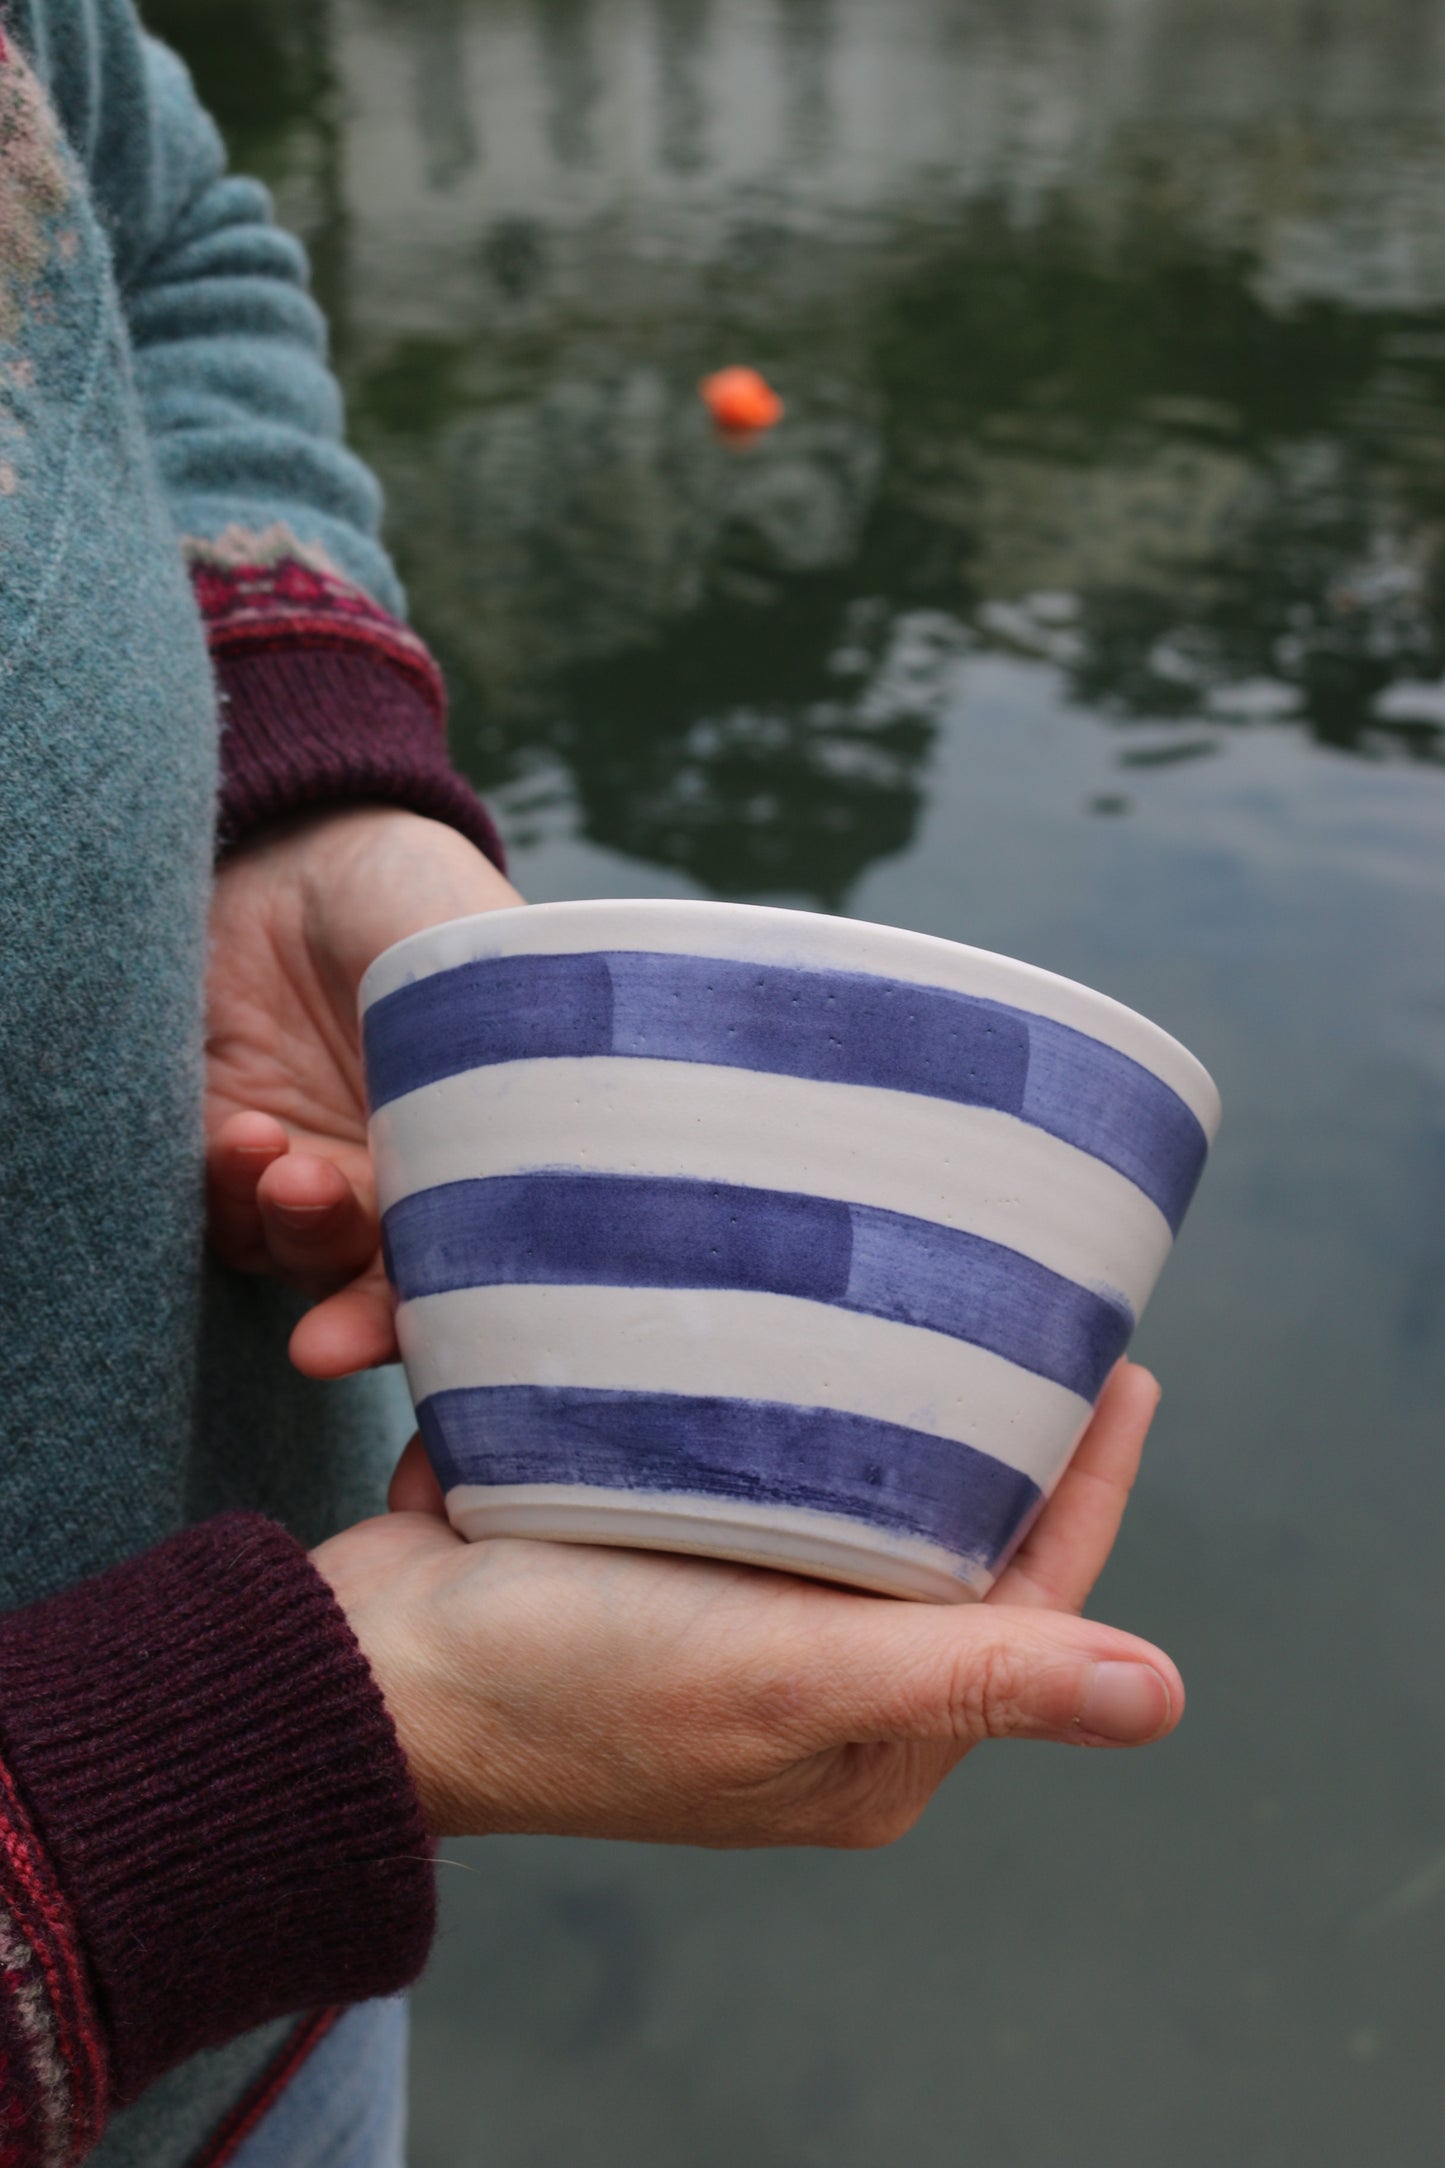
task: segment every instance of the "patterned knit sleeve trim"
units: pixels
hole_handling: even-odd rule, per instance
[[[108,2083],[104,2041],[88,1987],[72,1919],[8,1771],[0,1765],[0,2168],[69,2168],[93,2147],[104,2125]]]
[[[319,546],[302,542],[280,524],[258,533],[234,527],[211,539],[189,539],[185,546],[196,598],[204,621],[222,702],[220,846],[230,849],[257,829],[295,812],[346,801],[396,804],[457,827],[501,868],[505,854],[485,807],[448,758],[445,740],[445,688],[435,662],[417,636],[341,573]]]
[[[334,1594],[285,1530],[256,1514],[225,1514],[147,1552],[0,1620],[0,1757],[9,1776],[0,1791],[1,1988],[0,2168],[70,2168],[106,2118],[185,2058],[271,2021],[399,1992],[422,1970],[435,1922],[431,1845],[390,1715]]]

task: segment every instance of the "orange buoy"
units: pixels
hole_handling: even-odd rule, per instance
[[[756,431],[772,427],[783,417],[784,406],[780,397],[757,371],[749,367],[735,366],[723,369],[703,379],[699,386],[700,395],[719,427],[734,432]]]

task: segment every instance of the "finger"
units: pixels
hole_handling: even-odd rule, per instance
[[[806,1656],[801,1645],[792,1657],[797,1709],[813,1750],[843,1741],[934,1745],[961,1753],[989,1738],[1026,1738],[1102,1746],[1140,1746],[1167,1735],[1182,1714],[1185,1693],[1177,1668],[1163,1652],[1130,1634],[1065,1614],[992,1605],[943,1610],[841,1598],[841,1606],[815,1620]]]
[[[290,1340],[290,1357],[296,1369],[317,1380],[331,1380],[397,1360],[399,1354],[395,1332],[395,1305],[378,1257],[352,1284],[314,1306],[297,1324]]]
[[[265,1269],[267,1261],[257,1193],[262,1176],[289,1153],[289,1138],[283,1124],[262,1112],[248,1111],[232,1114],[208,1139],[206,1149],[206,1200],[208,1237],[217,1254],[226,1262],[247,1270]]]
[[[1156,1380],[1142,1367],[1122,1361],[1109,1378],[1090,1426],[1058,1486],[1027,1538],[991,1593],[989,1602],[1070,1611],[1081,1610],[1110,1553],[1137,1473],[1146,1437],[1161,1394]]]
[[[312,1288],[351,1280],[369,1264],[377,1249],[378,1233],[374,1210],[337,1165],[322,1156],[294,1148],[266,1168],[256,1189],[262,1233],[272,1270],[280,1276]]]
[[[912,1828],[934,1792],[963,1757],[988,1739],[1018,1739],[1105,1749],[1148,1745],[1168,1735],[1183,1714],[1184,1690],[1177,1669],[1161,1651],[1130,1636],[1088,1626],[1065,1615],[980,1607],[968,1614],[955,1648],[936,1652],[880,1710],[880,1730],[821,1763],[832,1799],[822,1803],[822,1841],[854,1847],[891,1843]]]
[[[1115,1748],[1145,1745],[1168,1735],[1182,1715],[1185,1694],[1177,1669],[1164,1653],[1135,1637],[1062,1614],[981,1605],[950,1610],[841,1596],[829,1611],[798,1612],[787,1628],[748,1648],[713,1610],[699,1661],[713,1667],[667,1718],[683,1736],[725,1657],[728,1688],[721,1710],[713,1698],[710,1726],[735,1741],[734,1764],[758,1761],[773,1774],[757,1797],[764,1819],[746,1840],[873,1847],[893,1841],[914,1825],[933,1792],[962,1758],[985,1740],[1005,1738]]]
[[[443,1491],[424,1450],[420,1434],[414,1434],[405,1448],[393,1474],[388,1492],[388,1509],[392,1512],[420,1512],[446,1519]]]
[[[932,1689],[932,1711],[925,1705],[924,1716],[941,1710],[950,1734],[970,1744],[993,1738],[1028,1738],[1094,1745],[1133,1746],[1151,1743],[1173,1729],[1183,1710],[1183,1682],[1171,1660],[1146,1641],[1060,1614],[995,1606],[970,1613],[960,1642]]]

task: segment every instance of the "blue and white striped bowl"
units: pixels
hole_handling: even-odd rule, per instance
[[[1116,1002],[1030,966],[911,932],[771,909],[694,901],[547,904],[457,921],[410,938],[379,957],[362,984],[365,1056],[388,1269],[400,1301],[398,1332],[422,1432],[456,1527],[470,1538],[504,1534],[705,1552],[940,1601],[983,1594],[1065,1466],[1150,1293],[1199,1178],[1219,1117],[1216,1087],[1182,1045]]]

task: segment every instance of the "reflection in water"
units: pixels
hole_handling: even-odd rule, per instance
[[[844,0],[614,0],[485,7],[470,0],[341,0],[328,59],[346,88],[349,211],[360,236],[345,279],[344,352],[360,433],[388,483],[423,622],[447,655],[469,755],[488,784],[561,759],[587,832],[731,893],[798,892],[838,905],[870,856],[906,839],[930,737],[922,714],[887,745],[889,818],[867,819],[843,774],[872,723],[827,677],[857,607],[946,617],[958,638],[1048,657],[1085,701],[1130,729],[1213,746],[1249,724],[1288,718],[1324,743],[1369,755],[1445,760],[1440,492],[1445,480],[1445,254],[1434,209],[1445,174],[1441,8],[1404,1],[1321,26],[1305,7],[1256,15],[1213,3],[1011,10],[900,0],[886,12]],[[768,366],[790,399],[777,439],[739,454],[709,440],[694,401],[697,374],[739,356]],[[303,143],[316,105],[314,46],[275,0],[249,0],[270,67],[250,93]],[[366,150],[408,68],[418,97],[413,130],[374,185]],[[338,236],[324,197],[295,202],[333,260]],[[726,694],[693,664],[726,657]],[[646,769],[624,788],[624,741]]]
[[[185,53],[202,84],[207,105],[223,127],[235,162],[276,182],[309,165],[333,84],[333,55],[328,0],[244,0],[234,10],[205,5],[199,0],[146,0],[145,25]]]
[[[1021,248],[999,219],[982,217],[968,242],[896,288],[879,362],[892,413],[905,415],[889,465],[900,500],[919,514],[919,551],[936,557],[940,530],[953,529],[970,560],[974,625],[1061,663],[1083,701],[1143,721],[1212,717],[1223,725],[1295,714],[1324,743],[1441,757],[1445,741],[1412,705],[1445,668],[1441,541],[1432,508],[1445,475],[1443,315],[1356,314],[1322,303],[1275,315],[1251,291],[1246,263],[1187,258],[1167,225],[1131,232],[1108,265],[1081,261],[1073,233],[1044,227]],[[1061,636],[1049,598],[1070,596],[1069,631]]]
[[[826,159],[833,146],[834,91],[830,80],[836,31],[836,0],[778,0],[778,14],[781,70],[785,91],[785,131],[794,159],[810,164]]]
[[[545,277],[546,251],[544,230],[534,221],[518,216],[500,220],[485,233],[480,248],[480,259],[501,300],[518,303],[535,297]],[[404,387],[408,379],[404,361],[399,357],[368,380],[367,393],[373,398],[378,385],[390,380]]]
[[[591,165],[596,157],[594,130],[596,112],[603,86],[595,43],[596,29],[594,0],[537,0],[536,13],[541,65],[549,90],[546,127],[548,146],[560,169]]]
[[[836,908],[869,864],[906,846],[918,812],[918,778],[933,738],[937,675],[957,648],[951,621],[852,600],[842,582],[822,578],[792,586],[780,604],[761,615],[747,603],[712,602],[690,612],[665,639],[577,670],[566,685],[565,713],[577,719],[553,741],[575,774],[587,830],[632,856],[683,871],[710,888],[756,894],[796,892]]]
[[[654,0],[659,112],[658,143],[660,163],[664,171],[681,176],[699,172],[706,166],[709,107],[706,88],[706,40],[711,9],[710,0]]]
[[[415,128],[418,141],[425,146],[425,176],[430,189],[445,193],[477,163],[478,147],[474,105],[468,90],[466,49],[462,39],[461,0],[414,0],[415,96]]]

